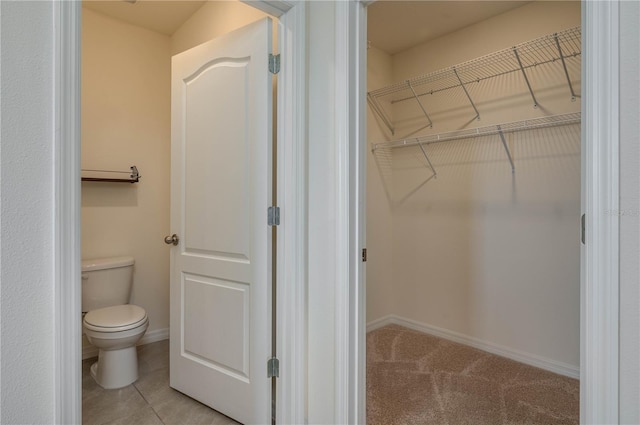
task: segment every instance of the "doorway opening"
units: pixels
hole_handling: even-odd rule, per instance
[[[520,414],[546,424],[550,418],[579,422],[580,311],[580,239],[577,231],[581,208],[581,6],[579,2],[376,2],[368,7],[367,218],[367,423],[384,423],[404,415],[448,420],[470,414],[493,423],[515,421]],[[419,394],[430,400],[428,408],[411,402],[411,394]],[[533,381],[545,382],[545,388],[537,388]]]
[[[197,162],[208,155],[208,163],[217,161],[216,170],[231,162],[227,156],[250,162],[244,170],[238,162],[225,176],[202,176],[178,187],[210,188],[221,181],[247,183],[247,190],[232,193],[254,192],[253,182],[275,182],[259,189],[264,197],[249,200],[266,215],[266,208],[272,205],[270,193],[276,184],[270,171],[276,156],[268,151],[275,128],[275,90],[269,68],[261,59],[273,51],[271,22],[267,14],[240,2],[86,2],[83,7],[82,62],[82,166],[92,170],[114,170],[132,162],[141,175],[136,185],[92,180],[82,184],[82,258],[100,258],[127,255],[136,260],[130,302],[146,309],[150,325],[139,346],[139,380],[117,391],[100,388],[86,372],[93,360],[83,361],[83,422],[106,423],[113,420],[132,421],[138,419],[165,423],[196,422],[190,415],[232,422],[232,420],[169,388],[169,370],[177,367],[176,355],[238,379],[225,391],[233,396],[241,385],[261,381],[259,395],[240,397],[257,406],[228,402],[213,406],[198,388],[186,388],[172,377],[170,386],[242,422],[267,422],[273,415],[271,403],[276,391],[266,377],[267,364],[261,360],[275,354],[275,322],[269,327],[275,295],[271,293],[273,276],[263,272],[260,285],[253,285],[254,262],[271,271],[275,239],[263,216],[247,212],[246,222],[237,226],[244,237],[238,243],[229,214],[234,200],[223,191],[204,225],[221,224],[213,244],[227,237],[227,247],[213,247],[207,232],[194,232],[193,223],[199,220],[194,201],[185,209],[192,219],[187,227],[181,221],[176,228],[175,210],[169,215],[177,163],[189,166],[190,177],[210,168]],[[194,49],[214,52],[184,80],[198,90],[175,98],[190,100],[189,113],[200,106],[197,94],[207,89],[218,90],[211,100],[229,96],[224,106],[206,120],[177,121],[172,118],[172,73],[189,68]],[[265,126],[266,131],[249,132],[230,148],[234,134],[223,134],[213,140],[206,137],[193,143],[182,142],[184,157],[175,158],[175,127],[182,125],[191,139],[198,127],[227,115],[225,125],[215,127],[232,129],[233,99],[251,99],[250,112],[241,116]],[[164,234],[181,233],[169,239],[171,250],[191,251],[191,257],[232,257],[231,262],[245,264],[250,271],[212,276],[201,271],[175,272],[179,262],[163,242]],[[239,54],[227,47],[241,37],[257,41],[258,51],[242,44]],[[222,92],[238,82],[241,89],[245,77],[249,83],[245,96]],[[217,316],[215,323],[197,317],[201,312],[224,312],[225,305],[229,308],[226,317]],[[254,242],[254,233],[243,234],[245,227],[261,232],[261,249],[242,244]],[[242,35],[246,25],[259,21],[260,35]],[[83,344],[83,359],[94,357],[98,351],[87,343]],[[261,321],[260,333],[241,318]],[[255,133],[269,140],[253,147]],[[257,356],[252,350],[259,346],[269,351]],[[180,193],[179,199],[193,200],[196,195]],[[242,79],[226,75],[247,70]],[[210,145],[217,143],[218,155],[212,156]],[[260,313],[252,309],[264,297]],[[171,326],[171,369],[168,340]],[[197,303],[204,299],[218,308]],[[221,88],[220,79],[231,80]],[[219,140],[226,140],[227,149],[220,145]],[[204,177],[214,179],[203,186]],[[258,100],[264,109],[256,112]],[[205,207],[213,205],[208,195]],[[181,287],[176,298],[175,285]],[[173,345],[181,343],[175,354]]]

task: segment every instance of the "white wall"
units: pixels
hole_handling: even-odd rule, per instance
[[[134,280],[131,302],[145,308],[149,317],[150,323],[147,336],[158,330],[167,335],[169,324],[169,248],[162,240],[169,233],[170,116],[170,37],[108,17],[83,7],[82,21],[82,167],[90,169],[125,170],[136,164],[142,177],[140,182],[135,184],[91,182],[82,182],[82,258],[93,258],[128,255],[135,257]]]
[[[1,268],[0,329],[1,333],[0,356],[0,424],[51,424],[54,417],[54,316],[54,257],[53,234],[54,200],[53,196],[54,130],[53,90],[54,86],[54,19],[53,2],[6,2],[0,3],[1,27],[1,89],[0,214],[0,262]]]
[[[394,149],[390,167],[378,175],[392,174],[387,180],[392,189],[393,227],[393,278],[388,282],[395,295],[380,294],[393,301],[394,313],[398,316],[474,338],[483,342],[544,359],[577,369],[579,364],[579,289],[580,134],[578,125],[506,136],[517,168],[513,175],[499,138],[495,137],[432,145],[426,148],[439,178],[427,181],[431,174],[418,148]],[[554,32],[580,25],[580,6],[578,2],[535,2],[392,56],[393,78],[396,82],[458,63]],[[521,75],[513,75],[468,87],[481,115],[481,121],[473,120],[475,114],[461,91],[423,97],[423,102],[434,123],[433,129],[424,130],[418,134],[438,133],[580,110],[580,101],[572,102],[561,66],[551,72],[538,68],[528,72],[533,87],[546,87],[535,92],[540,106],[536,110]],[[396,103],[392,110],[396,120],[396,139],[412,134],[427,122],[414,102]],[[579,78],[579,60],[568,64],[575,83]],[[380,231],[376,225],[367,236],[372,250],[371,241]],[[368,300],[370,311],[383,300],[372,297]]]
[[[620,84],[624,91],[620,97],[620,210],[620,385],[621,407],[620,424],[640,424],[640,360],[638,356],[640,352],[640,257],[640,95],[640,31],[638,25],[640,21],[640,2],[621,2],[620,66]]]

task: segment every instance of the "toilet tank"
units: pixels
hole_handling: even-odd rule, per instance
[[[133,280],[133,269],[134,259],[131,257],[115,257],[111,258],[105,258],[85,260],[82,261],[82,312],[86,312],[100,308],[117,305],[128,304],[129,302]]]

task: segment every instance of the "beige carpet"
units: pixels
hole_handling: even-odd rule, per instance
[[[395,325],[390,325],[368,333],[367,340],[367,425],[418,424],[452,425],[511,424],[579,424],[579,381],[526,365],[501,357]]]

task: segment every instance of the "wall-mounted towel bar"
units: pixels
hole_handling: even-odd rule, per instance
[[[81,181],[105,182],[138,183],[141,177],[136,166],[135,165],[130,167],[130,171],[95,170],[93,169],[82,169],[82,174]]]

